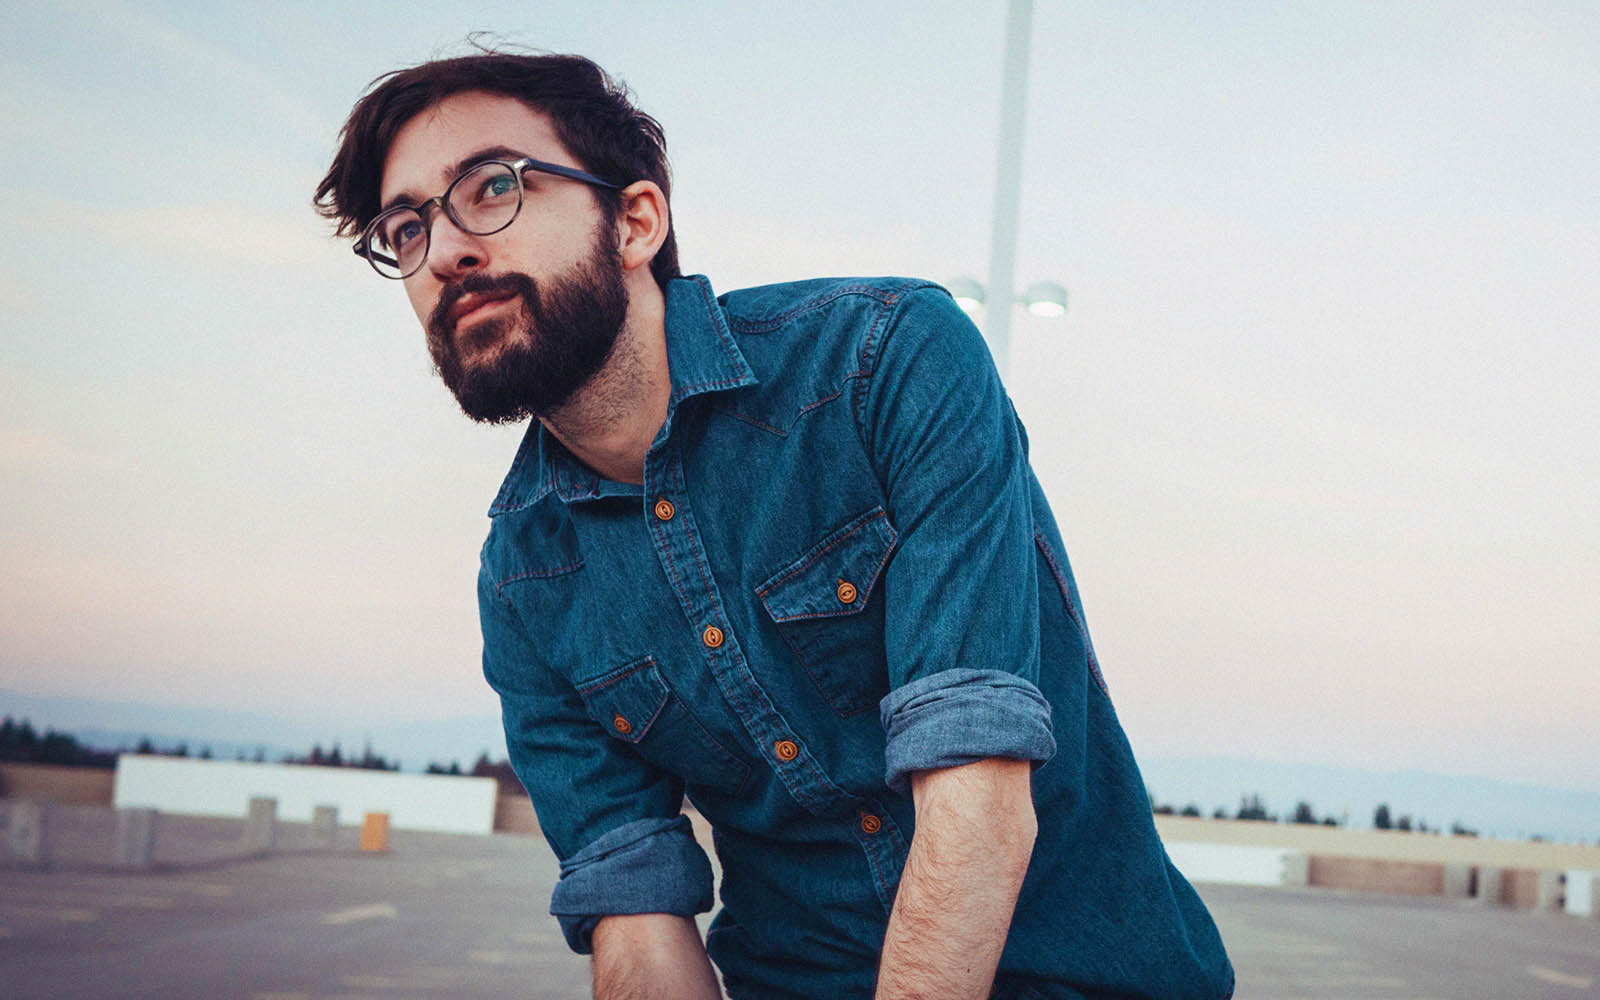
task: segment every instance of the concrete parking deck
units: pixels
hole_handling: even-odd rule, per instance
[[[460,836],[395,832],[387,854],[366,856],[355,850],[355,831],[346,827],[332,853],[298,849],[291,830],[280,841],[284,851],[255,860],[227,860],[228,823],[163,817],[162,865],[146,873],[120,873],[103,866],[67,863],[52,872],[0,867],[0,993],[9,998],[251,998],[255,1000],[322,1000],[326,998],[580,998],[588,996],[587,961],[569,953],[546,910],[556,865],[540,838],[521,836]],[[1317,890],[1201,885],[1236,961],[1240,1000],[1460,1000],[1600,997],[1600,921],[1440,898],[1409,898]],[[93,825],[87,813],[73,821]]]

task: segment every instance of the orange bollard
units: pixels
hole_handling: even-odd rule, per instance
[[[360,850],[364,852],[382,852],[388,850],[389,830],[389,815],[385,812],[369,812],[365,814],[360,841]]]

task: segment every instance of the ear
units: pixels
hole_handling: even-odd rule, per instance
[[[618,248],[625,271],[632,271],[651,262],[665,240],[669,231],[670,215],[666,197],[659,186],[652,181],[642,180],[626,186],[619,194],[623,205],[618,220]]]

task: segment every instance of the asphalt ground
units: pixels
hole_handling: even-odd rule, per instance
[[[476,837],[395,832],[385,854],[361,854],[355,829],[345,828],[334,851],[311,851],[303,828],[283,823],[275,853],[246,859],[237,850],[240,822],[163,817],[154,870],[118,872],[101,846],[116,824],[110,810],[57,810],[50,820],[63,848],[51,870],[27,869],[0,858],[0,998],[246,998],[250,1000],[414,1000],[418,998],[587,998],[588,961],[568,952],[546,910],[556,864],[540,838],[523,836]],[[1505,909],[1464,901],[1294,889],[1200,885],[1235,959],[1241,1000],[1524,1000],[1600,998],[1600,920]]]

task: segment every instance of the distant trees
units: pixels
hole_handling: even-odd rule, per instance
[[[1442,833],[1439,828],[1429,826],[1423,818],[1414,819],[1410,814],[1395,816],[1387,803],[1380,803],[1373,812],[1372,829],[1437,834]],[[1318,817],[1312,804],[1307,800],[1299,800],[1286,822],[1305,825],[1320,825],[1328,827],[1343,827],[1348,821],[1348,815],[1338,816],[1331,814]],[[1279,817],[1271,812],[1261,794],[1253,793],[1241,797],[1237,813],[1231,818],[1246,821],[1279,822]],[[1178,810],[1171,804],[1161,802],[1147,788],[1147,794],[1152,812],[1157,815],[1180,815],[1188,817],[1200,817],[1205,815],[1197,804],[1191,803]],[[1449,834],[1453,836],[1478,837],[1479,832],[1456,821],[1450,825]],[[1221,820],[1230,819],[1227,808],[1218,806],[1211,814],[1211,818]]]
[[[443,775],[465,775],[477,777],[487,777],[495,779],[501,793],[519,795],[524,794],[524,789],[508,760],[491,761],[486,751],[481,753],[470,770],[464,772],[458,761],[451,761],[448,765],[438,762],[431,762],[427,767],[425,773]],[[1161,811],[1155,805],[1152,798],[1152,810]],[[1171,813],[1171,807],[1166,807],[1167,811]]]
[[[345,758],[338,742],[334,742],[330,750],[324,752],[320,743],[314,744],[308,754],[302,757],[286,756],[281,763],[315,766],[344,767],[373,770],[396,771],[400,770],[400,762],[396,760],[392,761],[373,752],[370,743],[366,744],[360,757]]]
[[[98,767],[113,767],[115,762],[116,753],[97,750],[84,746],[72,735],[47,728],[41,736],[26,718],[18,722],[8,714],[0,724],[0,761]]]
[[[1241,797],[1240,806],[1235,818],[1239,820],[1276,822],[1277,817],[1267,811],[1266,805],[1259,794],[1253,794]]]

